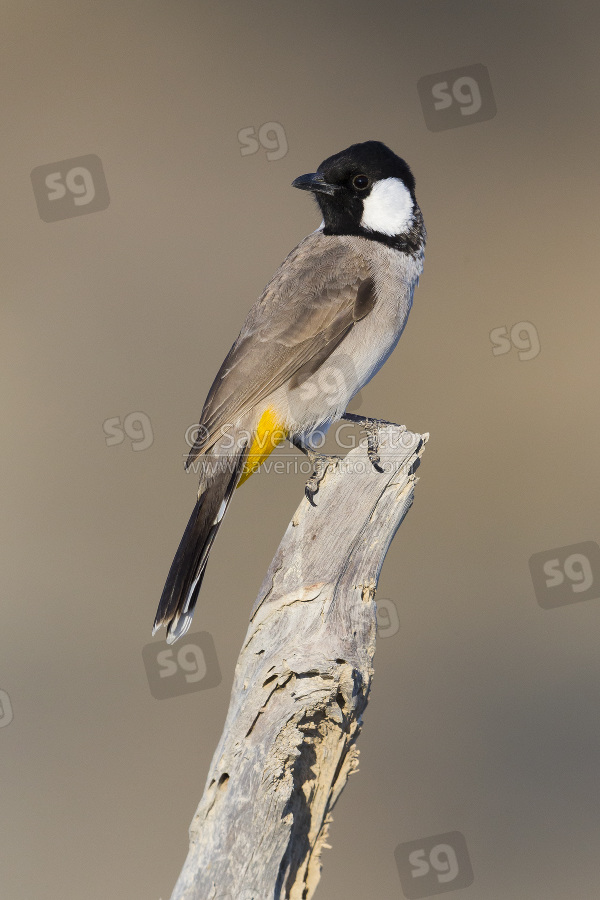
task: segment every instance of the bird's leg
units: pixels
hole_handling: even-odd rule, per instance
[[[319,486],[329,466],[336,465],[341,457],[324,455],[318,453],[303,443],[301,439],[297,436],[293,436],[289,438],[293,445],[307,456],[313,465],[313,470],[305,486],[305,494],[311,505],[316,506],[313,498],[319,490]]]
[[[345,420],[353,422],[360,425],[365,433],[367,438],[367,454],[370,461],[377,472],[382,473],[384,471],[380,464],[381,462],[378,452],[379,443],[377,434],[380,425],[385,424],[392,424],[383,420],[371,419],[350,413],[344,413],[341,418]]]

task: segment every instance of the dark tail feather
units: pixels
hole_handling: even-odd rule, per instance
[[[169,572],[154,621],[153,636],[163,624],[167,626],[166,642],[171,644],[184,634],[190,626],[194,610],[203,580],[209,553],[230,500],[241,475],[246,458],[245,447],[235,462],[235,467],[228,466],[225,461],[222,470],[213,474],[211,481],[199,497],[183,535]]]

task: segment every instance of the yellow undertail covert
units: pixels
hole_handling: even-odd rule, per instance
[[[275,410],[268,408],[260,418],[252,444],[240,479],[238,483],[238,487],[254,473],[275,448],[279,444],[287,437],[287,433]]]

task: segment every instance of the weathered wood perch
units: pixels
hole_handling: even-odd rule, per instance
[[[416,435],[399,426],[384,425],[379,432],[382,474],[372,469],[364,441],[325,476],[316,498],[316,509],[303,500],[288,527],[259,592],[237,665],[225,728],[213,758],[203,796],[190,827],[190,849],[170,900],[307,900],[312,897],[320,877],[322,851],[326,844],[331,812],[349,776],[358,766],[357,740],[370,689],[376,632],[375,591],[379,573],[391,540],[413,502],[415,474],[428,435]]]

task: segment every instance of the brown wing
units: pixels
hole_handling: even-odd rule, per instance
[[[356,253],[355,247],[317,233],[308,237],[293,250],[276,273],[250,311],[242,330],[223,363],[210,390],[200,418],[200,435],[187,458],[187,467],[203,452],[210,448],[223,427],[234,421],[293,377],[297,385],[307,378],[319,367],[350,331],[354,323],[369,313],[375,304],[374,284],[365,259]]]

